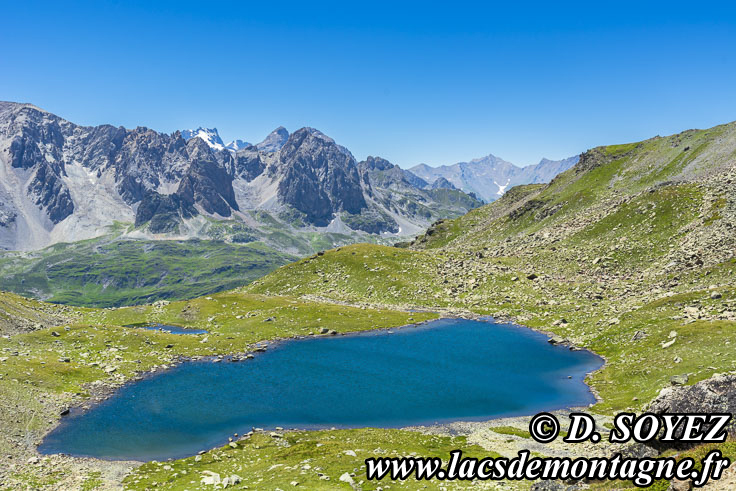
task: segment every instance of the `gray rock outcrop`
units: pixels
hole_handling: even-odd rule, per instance
[[[736,414],[736,373],[728,375],[717,375],[690,386],[676,386],[664,388],[650,405],[648,411],[658,414],[665,413],[723,413]],[[651,445],[660,448],[689,448],[695,445],[688,442],[667,442],[655,441]],[[729,424],[728,430],[731,435],[736,435],[736,422],[732,419]],[[682,436],[681,428],[677,428],[681,431],[676,431],[676,436]],[[706,432],[710,425],[704,425],[703,428]]]

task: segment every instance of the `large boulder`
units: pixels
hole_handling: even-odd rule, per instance
[[[736,373],[726,375],[717,375],[690,386],[675,386],[664,388],[649,406],[648,411],[658,414],[667,413],[736,413]],[[692,447],[696,445],[688,442],[666,442],[656,441],[651,444],[659,448],[675,448],[682,449]],[[736,423],[732,420],[729,424],[728,430],[731,435],[736,435]],[[704,425],[705,432],[710,426]],[[675,435],[682,435],[681,431]]]

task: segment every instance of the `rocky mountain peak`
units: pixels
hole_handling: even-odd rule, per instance
[[[261,142],[255,145],[259,151],[268,152],[275,152],[281,149],[290,136],[288,131],[282,126],[275,129]]]
[[[440,177],[431,184],[431,189],[457,189],[452,183],[445,178],[444,177]]]
[[[240,150],[248,147],[252,144],[248,142],[243,140],[237,139],[232,141],[225,146],[225,148],[231,151],[236,152]]]
[[[337,144],[333,140],[314,128],[302,128],[291,135],[281,149],[279,155],[281,179],[278,189],[279,196],[283,202],[306,214],[308,220],[317,225],[327,225],[338,211],[346,211],[350,213],[359,213],[366,205],[362,192],[356,162],[352,155]]]
[[[383,158],[379,157],[368,156],[365,161],[361,163],[369,170],[387,170],[393,168],[394,164]]]
[[[212,219],[248,220],[250,210],[264,210],[283,224],[288,233],[301,233],[296,229],[329,226],[342,233],[415,233],[436,218],[455,216],[475,205],[466,195],[434,194],[425,190],[426,182],[380,157],[372,157],[359,165],[349,151],[315,128],[303,128],[291,135],[284,127],[277,128],[258,146],[247,146],[234,152],[226,151],[216,129],[199,128],[166,134],[141,126],[134,129],[104,125],[89,127],[77,125],[28,104],[0,103],[0,249],[22,250],[37,249],[61,240],[73,242],[105,234],[114,221],[137,224],[136,234],[180,233],[189,236],[205,236]],[[209,215],[209,220],[190,220],[199,214]]]
[[[189,139],[186,143],[187,152],[191,158],[197,159],[202,158],[208,159],[211,155],[211,146],[205,140],[198,136]]]
[[[489,153],[489,154],[483,157],[472,159],[465,164],[497,165],[515,165],[501,158]]]
[[[218,150],[224,150],[225,146],[216,128],[211,128],[211,129],[199,127],[195,130],[182,130],[181,133],[182,137],[187,141],[197,137],[201,139],[211,148]]]

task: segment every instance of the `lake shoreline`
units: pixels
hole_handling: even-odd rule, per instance
[[[121,383],[98,381],[87,387],[90,396],[81,401],[76,401],[65,408],[61,407],[62,415],[56,422],[40,439],[34,448],[39,455],[46,456],[60,455],[75,458],[98,460],[102,462],[134,463],[144,463],[148,460],[112,459],[64,454],[43,454],[38,451],[38,447],[48,435],[64,423],[68,416],[78,415],[90,410],[109,399],[125,386],[159,375],[163,375],[167,371],[187,363],[197,362],[206,363],[229,363],[242,362],[266,351],[291,341],[324,337],[331,338],[336,336],[345,337],[391,334],[395,330],[426,327],[428,324],[443,320],[461,319],[497,323],[505,326],[524,329],[547,336],[549,344],[560,344],[572,350],[588,352],[601,360],[600,366],[595,370],[585,373],[582,380],[597,402],[581,408],[586,409],[601,401],[600,395],[586,381],[590,375],[605,367],[607,359],[587,348],[576,347],[570,343],[553,343],[551,333],[519,324],[510,319],[496,318],[469,312],[448,311],[443,309],[422,309],[421,312],[431,312],[441,316],[436,319],[401,325],[396,327],[373,329],[363,329],[335,334],[334,333],[301,335],[263,340],[250,345],[248,351],[221,355],[187,357],[189,356],[177,356],[173,362],[163,367],[139,372]],[[439,428],[460,424],[479,424],[511,418],[529,418],[532,414],[506,415],[488,418],[484,417],[466,420],[460,419],[424,425],[396,426],[391,428],[410,430],[418,428]],[[303,431],[331,429],[327,427],[316,427],[312,428],[290,428],[283,431]],[[570,411],[578,408],[572,407],[556,407],[548,410],[553,411]],[[210,451],[219,447],[219,445],[204,451]],[[227,436],[223,436],[223,443],[225,445]]]

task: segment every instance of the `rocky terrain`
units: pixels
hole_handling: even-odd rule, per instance
[[[295,235],[305,231],[342,233],[354,241],[369,234],[407,235],[416,233],[437,218],[456,216],[481,203],[456,190],[448,190],[439,201],[407,180],[403,191],[383,189],[359,176],[358,163],[349,151],[315,129],[305,127],[291,134],[280,126],[261,143],[247,146],[243,141],[225,146],[215,129],[188,130],[167,135],[147,128],[128,129],[106,125],[84,128],[31,105],[5,102],[0,103],[0,250],[33,250],[58,242],[70,242],[106,234],[117,223],[133,224],[129,235],[148,238],[177,237],[206,237],[213,223],[226,222],[227,239],[245,227],[256,237],[268,241],[269,229],[254,213],[265,212],[286,234]],[[280,241],[269,244],[282,251],[299,252]],[[385,192],[381,202],[368,199],[371,192]],[[387,197],[396,197],[396,204]]]
[[[0,106],[0,272],[0,288],[42,299],[74,303],[83,287],[85,299],[76,304],[105,306],[190,297],[239,286],[266,273],[291,258],[354,242],[392,242],[398,237],[415,235],[436,219],[457,216],[481,204],[479,200],[453,188],[429,189],[424,181],[380,158],[358,163],[350,152],[314,128],[303,128],[292,134],[280,126],[255,146],[239,140],[225,146],[216,129],[185,130],[168,135],[142,127],[131,129],[109,126],[81,127],[31,105],[2,102]],[[166,258],[166,268],[147,253],[163,249],[178,250]],[[242,263],[214,260],[205,265],[200,259],[223,256],[228,251]],[[168,241],[170,245],[156,245],[155,241]],[[209,279],[194,282],[194,277]]]
[[[579,156],[575,156],[560,160],[551,160],[544,158],[537,164],[521,167],[490,154],[484,157],[454,164],[431,167],[425,164],[419,164],[408,170],[433,187],[439,186],[447,188],[447,183],[468,193],[474,193],[486,202],[491,202],[501,197],[506,191],[515,186],[524,184],[547,183],[560,173],[568,169],[578,162]]]

